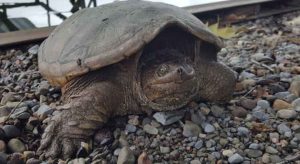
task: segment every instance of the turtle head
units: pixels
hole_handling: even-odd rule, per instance
[[[148,101],[153,103],[157,105],[157,109],[161,111],[163,107],[169,108],[168,110],[176,109],[185,105],[191,100],[191,97],[195,96],[197,92],[197,86],[196,74],[193,61],[187,56],[185,56],[178,51],[173,49],[166,49],[162,50],[154,51],[153,54],[147,55],[150,58],[146,58],[142,63],[141,74],[141,85],[143,94],[145,95]],[[152,105],[151,107],[155,109]]]

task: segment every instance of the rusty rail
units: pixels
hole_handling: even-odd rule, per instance
[[[300,4],[299,0],[249,0],[232,0],[228,1],[223,1],[214,3],[185,7],[185,9],[195,15],[201,19],[207,20],[211,17],[215,18],[220,16],[220,19],[224,20],[230,23],[232,23],[243,20],[255,19],[261,17],[292,11],[296,10],[300,10]],[[40,41],[44,39],[51,33],[55,26],[50,26],[52,27],[47,27],[20,31],[4,33],[0,33],[0,48],[2,47],[19,44],[32,42],[36,41]],[[260,7],[264,4],[271,3],[293,3],[298,3],[298,6],[293,4],[289,8],[281,9],[277,9],[272,6],[272,9],[265,9]],[[247,15],[246,18],[230,20],[232,14],[237,17]],[[259,8],[262,13],[257,14]]]

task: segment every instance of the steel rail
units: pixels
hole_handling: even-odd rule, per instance
[[[214,3],[184,7],[187,11],[201,18],[202,17],[198,15],[205,14],[211,12],[216,12],[215,16],[218,10],[218,12],[245,6],[245,7],[250,6],[260,5],[265,3],[286,2],[288,2],[284,0],[232,0],[228,1],[223,1]],[[17,31],[14,32],[0,33],[0,48],[3,47],[7,46],[20,44],[24,43],[28,43],[36,41],[40,41],[44,39],[49,36],[52,31],[55,27],[56,26],[50,26],[52,27],[47,27],[27,30]],[[284,10],[275,12],[271,12],[271,15],[273,14],[277,14],[283,12],[298,10],[300,9],[300,7],[293,7],[293,5],[291,10]],[[251,16],[247,18],[253,19],[257,18],[257,16]],[[261,16],[266,16],[270,15],[270,14],[262,13]],[[247,20],[249,19],[245,19],[243,20]]]

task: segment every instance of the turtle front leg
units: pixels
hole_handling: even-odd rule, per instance
[[[69,103],[65,105],[67,108],[62,110],[59,114],[53,116],[51,119],[42,136],[40,148],[39,148],[38,152],[42,154],[43,157],[48,158],[61,158],[66,159],[72,157],[80,147],[81,142],[88,142],[88,141],[97,129],[101,128],[102,125],[107,121],[109,117],[111,112],[107,107],[110,99],[113,99],[107,91],[109,87],[104,88],[100,85],[102,87],[97,87],[95,86],[87,88],[83,91],[70,99]]]

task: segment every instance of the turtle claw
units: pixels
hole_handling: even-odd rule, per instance
[[[57,118],[52,118],[50,123],[46,128],[42,137],[41,141],[40,146],[37,152],[40,156],[41,159],[46,159],[53,158],[51,159],[61,158],[65,159],[73,157],[78,149],[80,148],[80,143],[85,140],[83,136],[71,135],[67,135],[71,132],[67,129],[71,128],[67,126],[63,126],[65,122],[66,121],[63,121],[62,117],[55,117]]]

